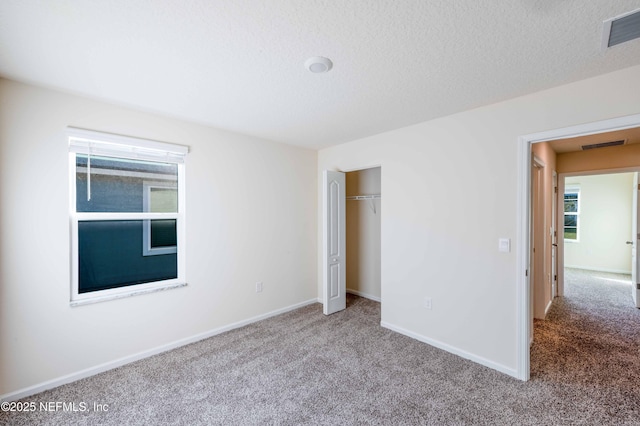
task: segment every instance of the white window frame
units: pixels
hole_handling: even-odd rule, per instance
[[[71,249],[71,281],[70,304],[74,306],[98,302],[174,288],[186,286],[186,274],[185,201],[185,179],[184,160],[189,148],[185,146],[68,127],[67,132],[69,143],[69,206]],[[177,243],[177,278],[85,293],[79,293],[79,272],[78,225],[79,221],[96,220],[151,220],[154,219],[176,219]],[[178,184],[178,211],[174,213],[125,212],[76,212],[76,154],[82,154],[173,163],[177,164]]]
[[[580,217],[581,195],[580,185],[569,185],[565,187],[563,198],[563,220],[562,227],[563,225],[562,233],[564,241],[568,243],[576,243],[580,242]],[[576,215],[576,239],[569,239],[564,237],[565,230],[564,229],[564,215]],[[564,194],[577,194],[577,212],[568,212],[568,213],[564,211]]]

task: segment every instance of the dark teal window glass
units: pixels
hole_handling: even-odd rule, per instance
[[[150,256],[143,256],[143,220],[106,220],[102,221],[79,221],[78,226],[79,271],[79,293],[84,293],[177,278],[177,254],[173,253]],[[171,244],[176,245],[176,220],[156,220],[161,231],[156,243],[164,245]]]
[[[151,220],[151,249],[173,247],[177,245],[176,220]]]

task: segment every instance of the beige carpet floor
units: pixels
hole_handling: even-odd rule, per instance
[[[407,425],[640,425],[640,311],[630,305],[630,288],[624,276],[569,271],[566,298],[556,300],[546,321],[535,321],[535,340],[532,349],[532,376],[530,382],[523,382],[380,327],[380,304],[350,295],[346,311],[325,318],[320,305],[316,304],[27,398],[24,402],[47,402],[86,403],[89,408],[86,412],[64,412],[0,413],[0,424],[21,425],[164,425],[296,425],[300,424],[355,425],[366,424]],[[109,406],[106,412],[93,411],[93,403]]]

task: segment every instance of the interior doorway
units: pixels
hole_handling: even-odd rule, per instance
[[[603,306],[607,306],[607,295],[609,291],[606,284],[627,287],[627,306],[636,306],[635,293],[630,285],[637,280],[635,272],[637,268],[637,223],[638,219],[637,200],[638,172],[624,169],[595,173],[591,172],[562,174],[564,191],[559,196],[563,205],[564,224],[563,241],[563,296],[570,299],[576,294],[590,286],[590,296],[595,300],[602,300]]]
[[[532,308],[531,299],[531,288],[533,284],[531,279],[532,259],[531,253],[533,217],[531,212],[532,194],[532,145],[550,141],[574,139],[578,146],[577,151],[581,150],[581,138],[596,138],[605,133],[611,135],[620,132],[632,131],[640,128],[640,114],[629,116],[528,135],[520,136],[519,141],[519,173],[518,178],[519,207],[517,261],[519,271],[517,293],[518,324],[517,375],[521,380],[528,380],[530,372],[530,345]],[[601,155],[587,154],[574,158],[574,164],[564,164],[569,168],[575,166],[575,162],[580,163],[580,158],[589,159],[583,164],[585,170],[603,168],[602,163],[607,163],[609,168],[615,163],[613,167],[635,169],[639,166],[633,156],[612,159]],[[559,249],[556,254],[558,265],[558,280],[556,291],[561,295],[563,283],[561,278],[563,266],[563,238],[557,238]],[[560,234],[562,222],[558,222],[558,234]],[[558,220],[563,209],[558,208]],[[560,187],[563,183],[559,182],[558,192],[563,191]],[[628,150],[636,151],[637,147]]]
[[[346,172],[346,292],[377,301],[381,302],[381,174],[381,167],[376,167]]]
[[[564,230],[563,234],[564,246],[564,267],[569,268],[631,275],[632,250],[634,243],[632,237],[632,223],[638,212],[633,213],[633,189],[635,172],[622,172],[618,173],[588,174],[573,175],[564,177]]]

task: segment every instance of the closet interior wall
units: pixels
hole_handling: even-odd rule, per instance
[[[380,301],[381,293],[381,276],[380,272],[381,246],[381,198],[354,200],[348,197],[377,195],[381,195],[381,167],[375,167],[346,173],[346,282],[346,291],[373,300]]]

